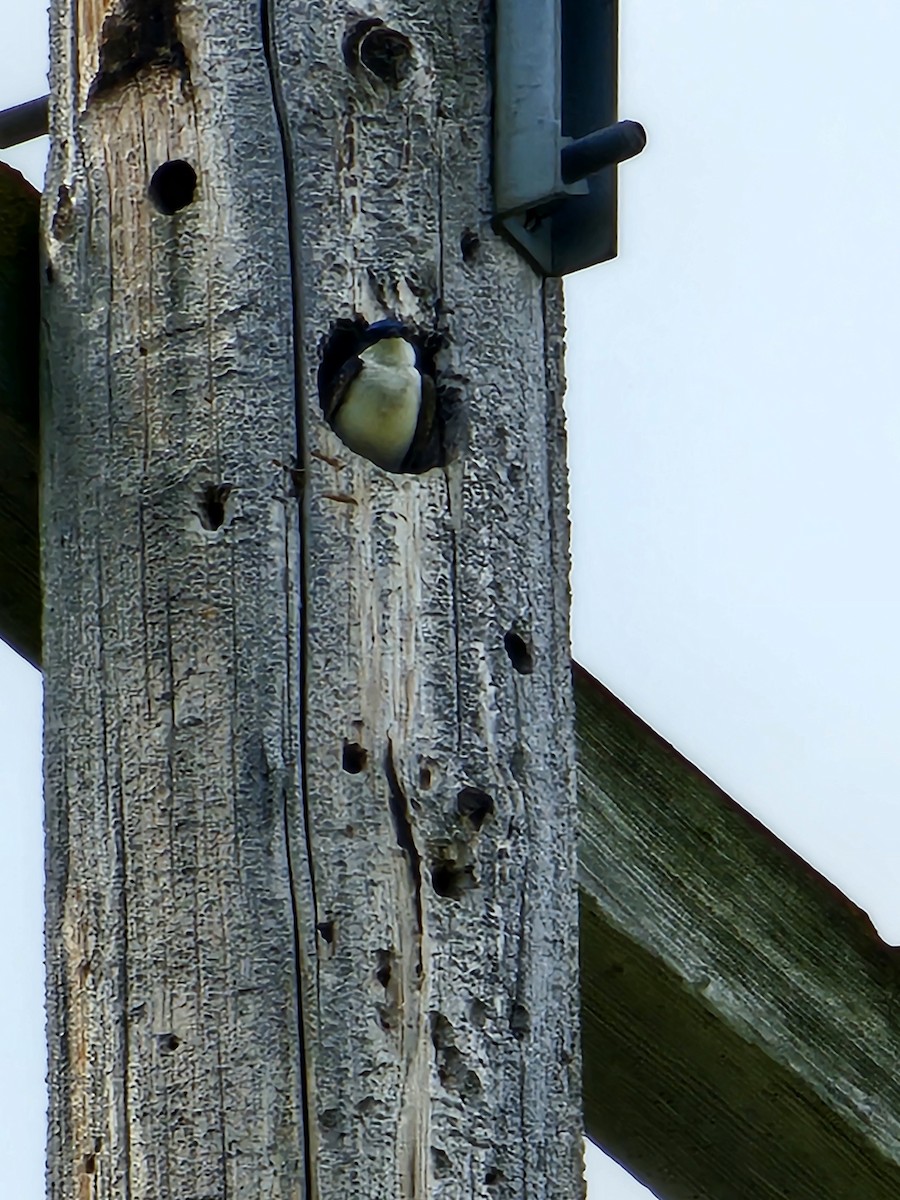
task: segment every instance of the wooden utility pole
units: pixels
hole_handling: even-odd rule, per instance
[[[522,1055],[505,1022],[515,1013],[527,1053],[537,1044],[509,997],[539,990],[538,961],[524,953],[515,993],[508,959],[533,928],[537,869],[522,886],[520,825],[494,826],[497,812],[536,814],[524,751],[530,702],[544,699],[540,660],[520,632],[508,647],[528,676],[506,679],[495,639],[476,645],[491,595],[541,582],[499,582],[507,564],[488,558],[501,535],[456,502],[478,483],[493,520],[505,490],[466,446],[483,447],[488,423],[518,392],[489,393],[491,332],[476,314],[485,341],[450,342],[439,361],[451,421],[447,472],[412,480],[381,474],[343,453],[319,422],[308,363],[302,368],[305,444],[337,458],[340,468],[307,453],[311,525],[267,443],[293,444],[291,400],[235,363],[254,360],[289,379],[284,267],[241,308],[226,306],[223,263],[257,266],[287,239],[253,237],[242,173],[202,173],[181,216],[148,209],[144,181],[162,152],[133,146],[151,125],[126,92],[129,137],[120,142],[99,100],[84,106],[79,145],[67,134],[70,76],[63,70],[55,173],[46,272],[51,375],[44,534],[48,586],[48,948],[52,1081],[50,1189],[53,1196],[302,1195],[307,1171],[319,1193],[410,1194],[411,1157],[442,1195],[563,1190],[572,1168],[569,1124],[543,1161],[554,1095],[509,1099],[511,1074],[532,1088],[545,1060]],[[662,1197],[890,1199],[898,1195],[897,956],[858,910],[582,672],[579,679],[583,1018],[589,1067],[585,1097],[588,1131]],[[26,470],[37,424],[28,383],[29,320],[21,320],[29,289],[28,203],[0,213],[0,301],[5,305],[2,410],[9,442],[0,491],[5,510],[0,632],[40,661],[41,635],[33,600],[36,533]],[[367,651],[339,592],[333,633],[314,597],[343,547],[361,595],[364,561],[381,582],[371,612],[381,614],[400,557],[396,529],[424,496],[431,557],[449,544],[462,566],[442,594],[470,591],[421,728],[400,719],[425,690],[416,662],[442,664],[424,634],[436,631],[441,592],[427,590],[410,656],[380,626]],[[474,219],[460,242],[466,273],[507,322],[499,349],[510,349],[508,298],[498,303],[500,282],[541,297]],[[367,689],[335,696],[336,717],[293,700],[286,723],[277,689],[297,697],[299,661],[326,676],[325,645],[345,680],[349,645]],[[199,238],[193,220],[217,177],[245,206],[213,213],[217,239]],[[180,91],[170,90],[171,158],[199,150]],[[298,546],[316,547],[321,579],[308,572],[307,635],[287,600],[299,592]],[[150,58],[130,77],[148,114],[170,66]],[[383,694],[373,657],[406,666],[412,702]],[[121,230],[134,223],[155,259],[110,251],[112,204]],[[436,478],[455,499],[457,541],[437,521]],[[244,329],[262,314],[274,335],[256,361]],[[472,759],[437,742],[448,721],[473,711],[458,726]],[[512,483],[531,459],[505,449],[493,461]],[[375,254],[349,232],[353,280]],[[487,913],[496,967],[492,994],[481,942]],[[191,174],[176,166],[154,191],[162,200]],[[326,493],[327,467],[351,473],[346,491]],[[458,662],[468,667],[458,699],[442,684]],[[327,538],[342,510],[349,525],[328,559]],[[385,733],[390,734],[397,777],[383,774]],[[226,139],[226,167],[254,158]],[[522,749],[506,775],[500,751],[514,739]],[[421,945],[423,971],[408,967],[408,947]],[[321,863],[312,905],[307,862]],[[110,289],[126,268],[130,300]],[[518,901],[524,920],[509,933],[508,911]],[[566,767],[538,744],[547,772]],[[114,50],[116,26],[93,16]],[[475,271],[484,262],[503,265],[496,279]],[[207,288],[218,323],[197,302]],[[546,401],[531,379],[535,416]],[[418,761],[426,729],[434,750]],[[208,358],[202,328],[218,339]],[[539,558],[526,527],[520,544]]]
[[[574,796],[560,286],[541,279],[490,231],[490,8],[479,0],[401,0],[367,14],[331,0],[246,4],[53,0],[51,156],[44,201],[46,382],[42,423],[48,1010],[50,1046],[50,1195],[55,1198],[394,1197],[573,1197],[581,1187]],[[437,379],[444,421],[444,464],[417,476],[386,473],[348,451],[322,420],[315,383],[320,348],[339,318],[394,316],[438,336]]]

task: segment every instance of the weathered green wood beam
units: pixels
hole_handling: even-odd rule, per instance
[[[900,1191],[900,950],[882,943],[864,914],[668,745],[587,673],[575,667],[579,766],[582,993],[586,1123],[591,1136],[666,1200],[797,1200],[896,1199]]]

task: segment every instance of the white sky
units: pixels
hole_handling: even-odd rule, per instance
[[[693,0],[622,1],[621,113],[647,125],[649,149],[620,172],[620,259],[567,281],[575,656],[666,737],[867,910],[887,941],[900,942],[900,914],[895,897],[900,698],[900,567],[894,547],[900,496],[900,418],[895,283],[900,273],[898,118],[900,13],[896,0],[791,0]],[[37,674],[0,646],[0,800],[6,820],[0,851],[0,904],[9,915],[0,989],[0,1077],[14,1083],[0,1092],[0,1154],[11,1196],[40,1196],[43,1185],[43,1069],[39,685]],[[45,92],[46,48],[43,3],[19,0],[14,15],[0,15],[0,108]],[[636,1200],[647,1193],[599,1154],[591,1164],[591,1200]],[[38,143],[3,156],[39,181],[45,149]]]

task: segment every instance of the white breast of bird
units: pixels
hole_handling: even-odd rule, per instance
[[[335,429],[349,447],[387,470],[399,470],[412,443],[418,420],[421,395],[421,378],[415,363],[415,350],[405,339],[391,338],[380,341],[362,351],[359,356],[363,363],[363,368],[351,384],[334,420]]]

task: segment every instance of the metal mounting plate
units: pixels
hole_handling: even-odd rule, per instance
[[[617,116],[618,68],[618,0],[496,0],[495,104],[494,109],[494,195],[497,224],[542,274],[558,276],[613,258],[617,251],[617,168],[614,164],[577,183],[567,185],[562,182],[560,154],[565,143],[614,124]]]

